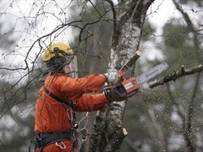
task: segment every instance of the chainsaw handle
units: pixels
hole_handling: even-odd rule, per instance
[[[141,53],[139,50],[135,52],[135,53],[128,61],[119,71],[120,78],[121,77],[125,77],[127,79],[131,77],[132,73],[132,68],[131,67],[141,55]]]
[[[120,78],[123,79],[123,78],[127,79],[131,77],[132,75],[132,68],[130,68],[126,66],[124,66],[118,73]]]

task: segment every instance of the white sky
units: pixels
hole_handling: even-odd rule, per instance
[[[155,26],[159,28],[163,27],[164,24],[167,23],[167,22],[170,17],[179,16],[179,14],[176,9],[171,0],[155,0],[153,4],[152,4],[148,10],[148,14],[152,14],[150,15],[149,16],[150,22],[154,24]]]
[[[33,9],[33,0],[18,0],[16,4],[14,1],[10,1],[4,0],[2,1],[5,2],[4,7],[0,12],[2,13],[6,11],[4,9],[6,9],[7,15],[3,16],[1,16],[1,20],[2,20],[6,21],[3,23],[7,23],[2,30],[6,30],[9,26],[8,24],[12,25],[16,24],[15,28],[23,30],[22,29],[22,21],[24,20],[24,16],[28,16],[28,14],[31,18],[29,19],[28,17],[27,21],[30,22],[34,18],[36,14],[39,9]],[[176,12],[175,8],[170,0],[155,0],[155,1],[151,6],[148,11],[149,17],[150,21],[157,27],[161,27],[167,22],[168,18],[168,17],[172,17],[177,15],[177,10]],[[51,31],[52,31],[55,26],[60,23],[59,22],[57,18],[52,16],[53,17],[47,15],[48,18],[49,16],[49,20],[42,19],[45,20],[36,25],[33,21],[33,26],[36,26],[34,30],[34,28],[29,28],[33,31],[29,31],[39,36],[40,35],[46,34]],[[58,12],[60,7],[63,8],[63,6],[68,4],[70,3],[66,1],[66,2],[59,0],[57,4],[61,4],[58,8],[54,7],[46,7],[46,12],[51,11],[49,12]],[[62,21],[66,16],[67,18],[67,13],[66,15],[62,16]],[[49,4],[47,1],[47,6],[49,6]],[[69,37],[70,41],[73,39]],[[45,8],[41,8],[42,11]],[[21,19],[16,19],[19,18],[20,15]],[[37,3],[38,3],[39,6],[39,0]],[[55,14],[57,17],[57,13]],[[12,18],[8,20],[8,18]],[[41,3],[43,2],[42,0]]]
[[[0,21],[5,23],[2,29],[5,33],[9,30],[12,25],[16,34],[17,40],[17,47],[12,49],[18,50],[16,54],[19,54],[11,59],[12,63],[15,61],[21,61],[15,59],[24,57],[27,53],[28,49],[33,42],[41,36],[46,34],[50,32],[60,23],[57,17],[60,16],[62,21],[64,22],[65,18],[69,18],[68,14],[62,15],[64,14],[58,14],[57,12],[61,11],[65,6],[69,6],[70,1],[57,1],[60,6],[53,6],[53,2],[49,1],[46,1],[46,7],[39,8],[40,4],[42,5],[44,1],[36,1],[36,5],[33,6],[33,0],[21,0],[11,1],[3,0],[4,4],[1,6],[5,6],[0,11],[0,13],[7,13],[2,15]],[[161,30],[160,30],[163,25],[167,22],[169,17],[173,17],[177,15],[175,8],[170,0],[156,0],[151,6],[148,11],[148,17],[150,21],[153,25],[159,27],[156,34],[160,34]],[[145,57],[149,58],[152,60],[156,58],[156,57],[161,58],[157,52],[153,43],[147,41],[142,44],[145,48],[145,49],[150,50],[150,56],[148,51],[143,55],[142,59],[145,60]],[[57,39],[60,41],[67,43],[71,43],[73,39],[73,35],[69,30],[65,30]],[[44,11],[49,12],[54,12],[55,16],[48,14],[44,17],[42,13],[35,21],[36,13],[40,14]],[[37,47],[36,50],[32,50],[32,54],[37,53],[39,49]],[[30,61],[34,60],[30,55]],[[24,62],[21,62],[24,67]],[[51,39],[47,41],[52,41]]]

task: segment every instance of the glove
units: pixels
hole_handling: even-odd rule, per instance
[[[107,73],[103,74],[106,76],[107,82],[108,83],[113,85],[117,84],[120,80],[120,78],[118,74],[118,70],[114,69],[109,69]]]
[[[121,84],[114,86],[109,86],[104,88],[104,93],[109,101],[111,102],[114,101],[122,101],[127,99],[127,94],[123,86],[124,85],[119,85]]]

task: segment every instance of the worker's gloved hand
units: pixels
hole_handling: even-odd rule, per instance
[[[114,69],[109,69],[107,73],[103,74],[106,76],[107,82],[107,83],[115,85],[116,84],[120,81],[120,76],[119,78],[118,70]]]
[[[121,84],[114,86],[109,86],[104,88],[104,93],[109,101],[111,102],[114,101],[123,101],[127,99],[127,94],[124,88],[123,89],[123,85],[119,85]]]

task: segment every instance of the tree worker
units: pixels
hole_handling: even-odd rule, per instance
[[[118,74],[114,72],[106,74],[91,74],[87,76],[80,78],[75,77],[75,66],[73,62],[75,55],[73,51],[69,45],[59,42],[54,42],[49,45],[46,49],[42,58],[44,62],[46,62],[47,67],[50,71],[49,75],[48,75],[44,81],[44,85],[40,89],[38,94],[38,98],[36,103],[35,116],[35,122],[34,131],[36,132],[35,145],[35,152],[78,152],[78,142],[74,134],[74,129],[76,122],[74,111],[83,112],[90,112],[104,109],[107,105],[108,101],[122,101],[126,99],[126,97],[120,97],[119,94],[115,94],[113,89],[105,93],[102,93],[101,90],[105,82],[115,83],[119,79]]]

